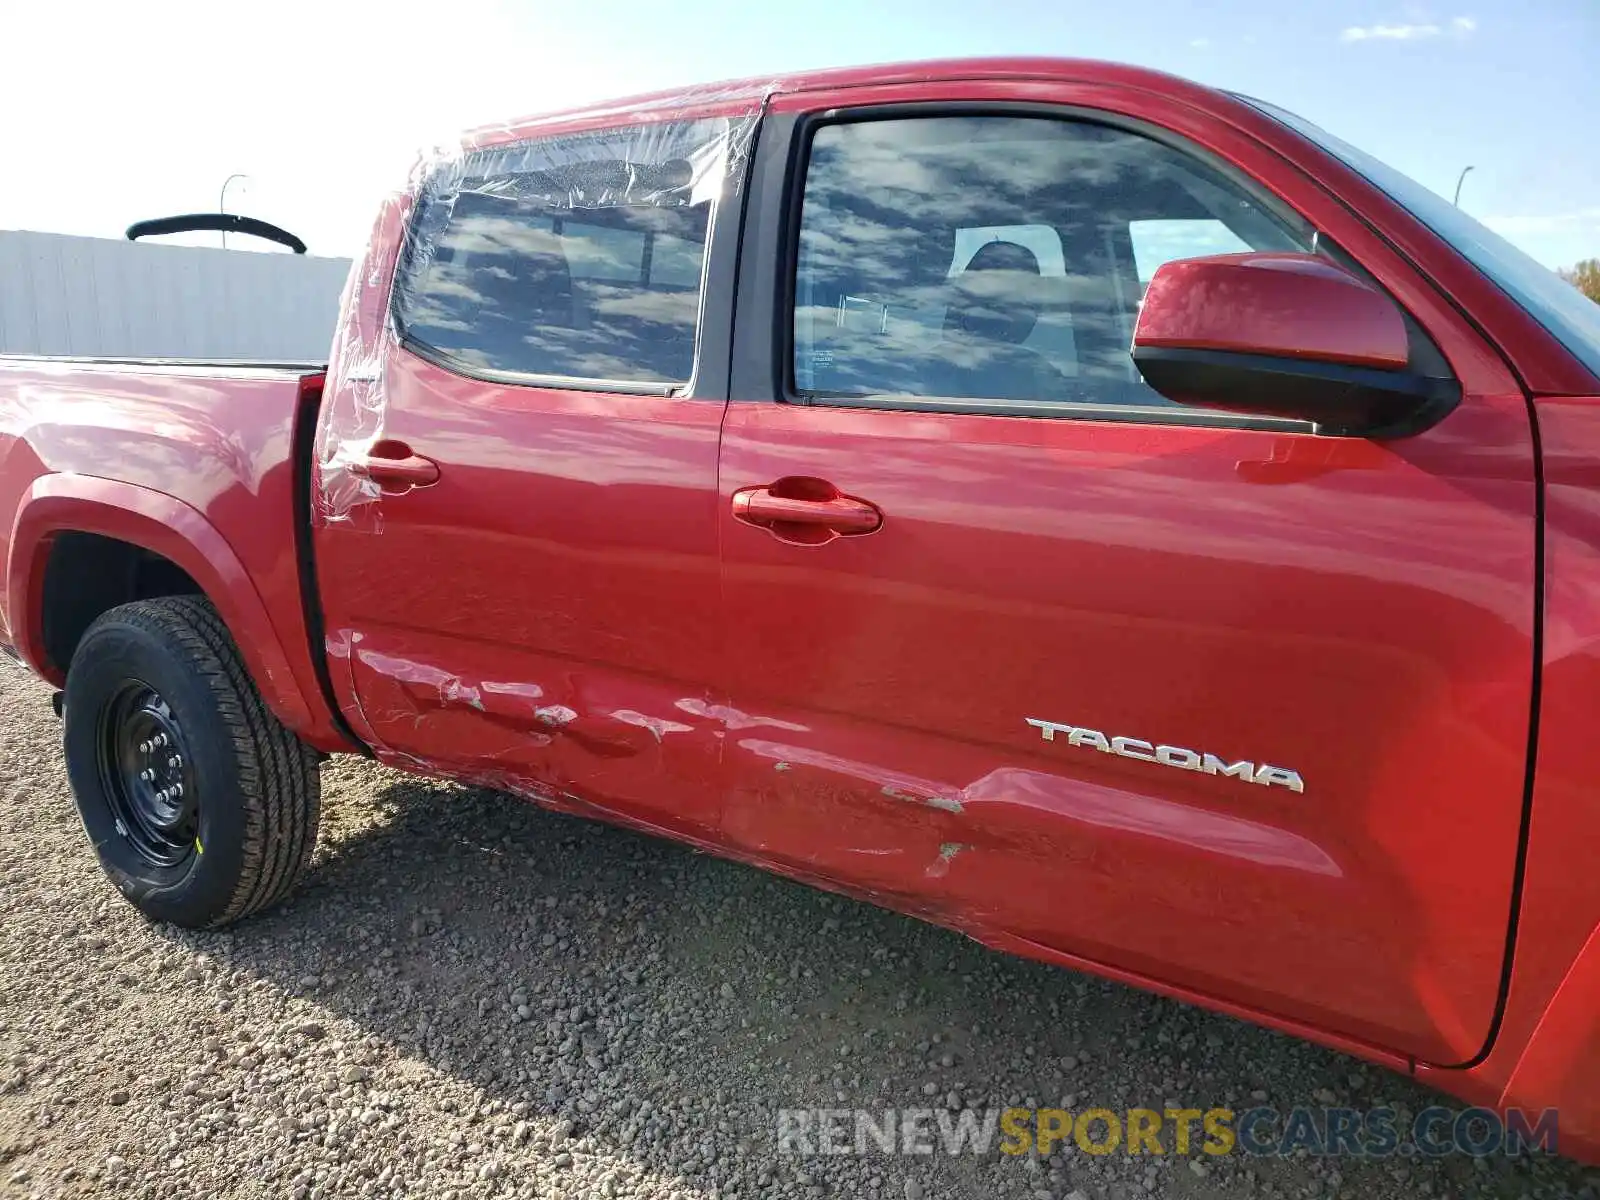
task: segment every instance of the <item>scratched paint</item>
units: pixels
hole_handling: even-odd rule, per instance
[[[508,645],[459,641],[445,643],[424,634],[384,627],[346,635],[359,712],[366,726],[383,733],[376,747],[417,773],[441,775],[549,802],[552,795],[578,797],[585,812],[662,827],[679,836],[699,837],[716,828],[725,796],[719,786],[724,716],[709,699],[682,705],[681,684],[620,676],[566,661],[541,658]],[[444,669],[441,652],[448,652],[450,669]]]
[[[644,728],[650,731],[658,743],[669,733],[694,733],[694,727],[667,719],[653,717],[631,710],[617,710],[609,714],[612,718],[624,723]]]
[[[536,709],[533,716],[543,724],[553,727],[558,727],[566,725],[578,719],[579,714],[571,708],[564,705],[550,705]]]
[[[882,789],[882,794],[893,799],[920,804],[954,813],[963,813],[962,801],[955,796],[945,793],[928,794],[909,790],[891,785],[885,785]]]
[[[531,683],[485,681],[482,685],[483,692],[510,696],[514,696],[531,701],[541,699],[544,693],[539,684]]]
[[[924,873],[927,878],[940,878],[948,874],[951,864],[961,852],[973,848],[968,845],[960,843],[949,842],[941,844],[937,857]]]
[[[703,699],[690,697],[677,700],[674,706],[684,712],[719,722],[728,730],[738,730],[761,727],[768,727],[794,732],[808,732],[808,726],[778,718],[746,713],[734,707],[724,704],[715,704]]]
[[[963,811],[961,789],[887,769],[877,765],[838,756],[800,746],[758,739],[741,739],[738,744],[740,748],[762,757],[786,763],[815,767],[841,775],[850,780],[869,780],[879,784],[883,795],[899,801],[920,804],[957,814]]]

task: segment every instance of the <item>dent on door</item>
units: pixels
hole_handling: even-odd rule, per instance
[[[319,529],[319,568],[328,609],[330,654],[342,678],[346,714],[384,760],[701,840],[712,835],[720,809],[718,724],[690,710],[711,705],[707,676],[718,650],[714,485],[721,404],[680,399],[491,385],[464,379],[402,351],[388,363],[387,436],[437,466],[427,486],[388,486],[369,502],[383,510],[372,520],[326,524]]]
[[[656,106],[638,123],[616,109],[482,132],[418,171],[413,191],[384,210],[367,259],[351,277],[319,443],[317,554],[332,652],[345,682],[345,709],[387,760],[701,838],[715,830],[721,795],[714,782],[720,750],[715,723],[683,713],[678,704],[704,704],[718,647],[715,493],[722,397],[714,381],[719,303],[701,295],[720,246],[718,205],[733,195],[767,92],[757,87]]]
[[[346,631],[330,642],[330,653],[347,668],[361,700],[354,716],[369,733],[380,759],[396,765],[517,794],[565,811],[604,815],[649,828],[673,829],[671,802],[681,789],[702,798],[677,810],[689,833],[705,835],[712,827],[704,805],[717,796],[711,783],[717,760],[720,723],[707,715],[715,708],[703,695],[679,696],[669,702],[661,685],[629,680],[615,672],[511,654],[490,646],[451,648],[451,670],[437,664],[438,649],[396,631]],[[654,790],[641,796],[641,779]]]
[[[1476,398],[1429,434],[1390,444],[1244,431],[735,404],[724,426],[723,476],[730,488],[789,474],[817,477],[882,509],[880,531],[815,547],[787,545],[724,514],[724,595],[729,617],[729,691],[738,707],[785,722],[782,728],[730,734],[726,838],[741,851],[794,874],[820,877],[992,940],[1048,948],[1441,1063],[1471,1057],[1486,1036],[1499,985],[1520,816],[1530,697],[1534,494],[1525,410],[1517,396]]]

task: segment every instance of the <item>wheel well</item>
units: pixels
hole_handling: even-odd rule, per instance
[[[187,594],[203,595],[203,590],[186,572],[167,558],[139,546],[97,534],[71,531],[56,535],[46,564],[42,596],[43,640],[45,652],[51,663],[64,674],[84,633],[99,616],[114,607],[140,599]]]

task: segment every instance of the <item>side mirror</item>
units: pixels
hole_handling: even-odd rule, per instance
[[[1409,339],[1403,312],[1389,296],[1329,260],[1311,254],[1254,252],[1173,261],[1158,268],[1147,289],[1134,332],[1132,358],[1148,385],[1175,402],[1313,422],[1322,433],[1391,438],[1413,433],[1440,419],[1460,401],[1457,382],[1408,371]]]

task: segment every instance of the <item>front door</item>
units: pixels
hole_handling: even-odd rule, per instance
[[[1300,424],[1178,409],[1142,384],[1127,353],[1143,282],[1168,259],[1235,250],[1324,250],[1392,281],[1406,270],[1341,207],[1305,180],[1259,182],[1282,165],[1258,144],[1149,96],[1061,85],[1062,109],[1040,108],[1043,85],[1028,84],[1026,107],[1006,108],[1004,88],[974,85],[944,105],[890,90],[782,99],[764,134],[746,242],[746,257],[733,396],[724,429],[719,498],[728,643],[726,687],[742,726],[730,734],[726,837],[745,853],[1018,947],[1041,948],[1442,1063],[1471,1057],[1489,1032],[1507,938],[1531,699],[1535,510],[1533,455],[1524,403],[1484,347],[1408,274],[1417,369],[1458,374],[1466,399],[1436,428],[1391,444],[1321,436]],[[1202,130],[1224,158],[1175,135],[1172,127]]]

